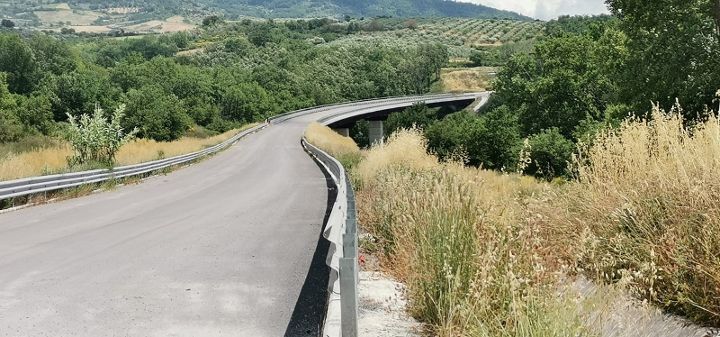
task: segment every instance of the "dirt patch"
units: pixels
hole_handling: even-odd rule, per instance
[[[360,305],[359,316],[359,336],[388,337],[419,337],[422,325],[406,313],[407,301],[404,294],[406,289],[403,284],[399,283],[379,272],[360,271],[359,296]]]

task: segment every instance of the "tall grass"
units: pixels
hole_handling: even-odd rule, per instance
[[[418,130],[405,130],[392,135],[387,144],[372,148],[355,170],[355,179],[362,183],[358,196],[361,223],[379,243],[387,266],[408,285],[411,312],[417,317],[432,324],[438,336],[573,336],[587,334],[582,325],[583,318],[567,299],[556,295],[557,279],[537,253],[537,248],[541,243],[536,229],[526,225],[525,200],[543,192],[548,187],[530,178],[499,174],[465,167],[457,163],[440,163],[437,158],[425,152],[425,141]]]
[[[50,147],[43,147],[19,153],[10,153],[0,158],[0,180],[9,180],[40,175],[66,172],[71,170],[68,166],[68,158],[74,154],[68,143],[58,142]],[[221,143],[236,134],[239,130],[233,130],[222,134],[206,138],[199,138],[187,137],[171,142],[157,142],[153,140],[139,139],[122,146],[116,156],[116,165],[128,165],[190,153]]]
[[[582,153],[578,160],[578,182],[555,194],[551,202],[538,206],[538,212],[544,215],[546,224],[555,231],[554,236],[569,242],[580,242],[565,253],[569,259],[598,279],[613,282],[623,277],[630,280],[631,288],[637,295],[652,301],[671,311],[677,312],[698,322],[720,326],[720,121],[713,116],[689,129],[684,126],[678,106],[668,113],[655,108],[649,120],[627,120],[619,129],[600,135],[592,147]]]
[[[656,108],[648,120],[630,119],[615,129],[602,133],[574,159],[576,178],[565,184],[546,184],[527,177],[468,168],[453,162],[441,162],[426,150],[426,141],[418,130],[403,130],[391,136],[386,144],[373,147],[353,169],[361,226],[370,234],[372,245],[365,245],[381,256],[383,266],[407,284],[412,315],[430,324],[437,336],[574,336],[595,335],[605,330],[612,306],[597,303],[623,303],[617,297],[627,292],[699,323],[720,326],[720,120],[716,116],[687,128],[678,106],[669,113]],[[612,291],[581,300],[573,296],[572,279],[574,273],[584,274],[597,281],[613,284]],[[643,323],[646,331],[665,331],[662,319],[634,322],[628,317],[628,327]]]
[[[306,130],[304,135],[308,142],[322,149],[340,161],[346,169],[351,170],[362,158],[359,147],[351,138],[342,136],[326,126],[319,123],[311,123]]]

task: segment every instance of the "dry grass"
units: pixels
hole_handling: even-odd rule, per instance
[[[491,87],[491,77],[489,73],[494,71],[494,68],[484,67],[480,67],[478,68],[450,69],[443,69],[441,76],[442,87],[444,91],[453,92],[471,92],[484,91]]]
[[[545,225],[555,231],[552,236],[567,242],[576,242],[581,244],[566,245],[565,258],[596,279],[612,282],[625,278],[636,295],[654,302],[664,308],[681,314],[697,322],[720,326],[720,198],[720,121],[714,116],[690,130],[685,129],[677,108],[668,114],[656,108],[650,121],[640,120],[625,121],[619,129],[600,136],[593,147],[583,152],[579,159],[577,183],[571,184],[535,207]]]
[[[67,158],[72,156],[73,152],[68,145],[63,145],[53,148],[47,148],[35,150],[18,154],[11,154],[1,159],[0,164],[0,181],[47,174],[61,171],[67,168],[68,162]]]
[[[576,158],[577,179],[561,186],[542,183],[530,178],[468,168],[456,163],[443,163],[426,151],[426,141],[418,130],[404,130],[391,136],[386,144],[373,147],[351,171],[356,184],[360,222],[371,237],[363,245],[381,256],[383,266],[408,285],[412,315],[432,325],[435,336],[581,336],[618,333],[617,324],[651,333],[696,331],[656,313],[642,320],[616,316],[615,312],[653,312],[623,298],[625,291],[699,323],[720,326],[720,129],[720,120],[714,116],[690,129],[685,128],[678,108],[668,113],[656,109],[650,120],[628,120],[616,129],[601,135]],[[612,291],[598,293],[592,298],[577,299],[571,286],[558,286],[575,273],[585,274],[597,281],[614,284]],[[334,136],[316,144],[338,154],[353,146],[331,144],[339,139]]]
[[[41,11],[34,11],[33,13],[46,25],[69,22],[73,25],[91,25],[102,15],[99,13],[91,11],[80,10],[60,9],[55,10]]]
[[[17,154],[8,154],[0,159],[0,181],[69,171],[67,158],[72,156],[73,152],[69,145],[60,142],[54,147],[37,149]],[[117,165],[129,165],[198,151],[226,140],[236,134],[240,130],[233,130],[217,136],[206,138],[193,138],[187,137],[171,142],[159,142],[143,139],[137,140],[123,146],[116,156]]]
[[[531,178],[501,174],[465,167],[457,163],[442,163],[425,151],[426,141],[418,130],[408,130],[392,135],[386,145],[374,146],[353,172],[359,184],[358,201],[360,221],[372,237],[384,258],[384,266],[407,284],[413,315],[431,324],[437,336],[574,336],[591,334],[583,328],[583,317],[568,298],[556,295],[557,278],[539,254],[540,241],[537,228],[527,225],[525,205],[527,200],[543,193],[549,187]]]
[[[318,123],[312,123],[307,128],[304,135],[308,142],[322,149],[339,160],[348,171],[357,164],[361,159],[361,153],[359,147],[351,138],[342,136],[326,126]]]
[[[193,138],[187,137],[171,142],[158,142],[153,140],[143,139],[139,139],[123,146],[116,156],[116,161],[118,165],[129,165],[159,159],[167,158],[197,151],[220,143],[230,138],[238,132],[238,130],[232,130],[227,132],[213,137],[203,138]]]

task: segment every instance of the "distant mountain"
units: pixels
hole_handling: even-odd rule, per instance
[[[356,17],[371,17],[382,16],[405,17],[460,17],[485,18],[530,19],[517,13],[500,10],[485,6],[446,0],[208,0],[214,2],[214,6],[225,11],[230,15],[244,15],[266,17],[300,17],[341,16],[348,15]]]

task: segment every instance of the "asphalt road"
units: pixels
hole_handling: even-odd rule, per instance
[[[271,126],[212,158],[163,176],[152,177],[141,183],[79,198],[0,214],[0,336],[88,336],[290,336],[315,334],[322,315],[327,270],[323,263],[328,246],[319,239],[328,203],[333,197],[325,175],[303,150],[299,141],[307,123],[323,114],[336,113],[342,109],[307,116]]]

